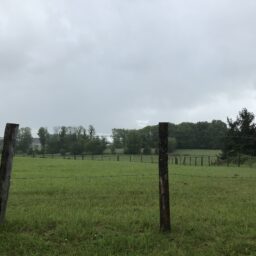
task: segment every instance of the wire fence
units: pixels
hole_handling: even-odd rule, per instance
[[[256,163],[256,156],[250,155],[242,155],[238,154],[234,157],[229,157],[224,160],[218,155],[200,155],[178,154],[169,154],[168,158],[168,162],[170,165],[199,166],[246,166],[253,167]],[[73,155],[69,154],[64,155],[58,154],[35,154],[35,153],[29,156],[33,158],[63,159],[68,160],[72,159],[77,160],[84,160],[107,161],[115,161],[119,162],[119,161],[143,163],[147,163],[158,164],[158,159],[159,159],[158,155],[146,155],[142,154],[138,155],[118,154],[102,154],[98,155],[86,154]],[[16,156],[28,157],[28,155],[18,155]]]
[[[98,179],[98,178],[102,179],[107,178],[125,178],[132,177],[139,178],[137,177],[144,178],[155,178],[159,179],[157,174],[122,174],[120,175],[92,175],[78,176],[74,175],[70,176],[44,176],[24,177],[13,177],[12,180],[30,180],[51,179],[75,179],[73,180],[80,179]],[[240,181],[243,180],[256,180],[256,176],[241,176],[237,174],[235,174],[231,176],[226,176],[218,175],[220,176],[208,175],[187,174],[179,173],[174,173],[170,172],[168,176],[176,176],[192,178],[205,178],[224,179],[228,179]]]

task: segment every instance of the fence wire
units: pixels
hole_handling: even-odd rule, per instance
[[[236,167],[245,166],[253,167],[256,163],[256,157],[254,156],[237,155],[236,157],[229,158],[225,160],[221,159],[218,155],[199,155],[177,154],[170,154],[168,157],[168,163],[171,165],[197,166],[224,166],[231,167],[238,166]],[[35,155],[35,154],[30,157],[35,158],[50,159],[83,160],[106,161],[126,162],[130,162],[154,164],[158,164],[158,155],[132,155],[120,154],[94,155],[83,154],[81,155],[69,155],[61,156],[60,154],[56,154],[48,155],[50,154],[40,155]],[[23,155],[23,157],[28,157],[27,155]]]
[[[148,178],[158,178],[157,174],[148,175],[140,174],[123,174],[121,175],[108,175],[80,176],[49,176],[29,177],[13,177],[12,180],[26,180],[55,179],[94,179],[101,178],[99,179],[110,178],[133,177]],[[246,180],[256,180],[256,177],[252,176],[241,176],[237,175],[229,176],[223,176],[203,175],[195,175],[176,173],[169,173],[169,176],[177,176],[193,178],[204,178],[225,179],[230,179],[239,181]]]

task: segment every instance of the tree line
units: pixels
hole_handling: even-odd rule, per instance
[[[17,152],[28,153],[32,153],[34,149],[41,153],[58,154],[102,154],[106,149],[112,153],[122,152],[129,154],[141,154],[139,153],[149,154],[158,152],[158,125],[145,127],[137,130],[133,129],[112,129],[112,141],[109,141],[105,138],[97,135],[94,127],[91,124],[86,130],[83,126],[73,127],[69,127],[63,126],[55,128],[51,135],[46,128],[42,126],[38,131],[38,139],[40,142],[40,147],[36,148],[32,146],[33,140],[30,127],[20,128],[17,138]],[[227,124],[219,120],[214,120],[211,122],[196,122],[198,123],[185,122],[178,124],[169,123],[169,135],[168,142],[169,152],[173,152],[177,149],[222,149],[221,157],[224,159],[228,157],[236,156],[239,154],[254,155],[256,151],[256,124],[254,123],[255,115],[244,108],[239,113],[235,121],[227,117]]]
[[[169,123],[169,133],[168,144],[169,152],[172,152],[176,149],[221,149],[223,146],[223,140],[226,134],[227,130],[227,125],[223,122],[219,120],[214,120],[211,122],[199,122],[195,123],[185,122],[178,124]],[[153,149],[157,154],[158,148],[158,126],[156,125],[154,126],[148,126],[144,128],[138,130],[120,129],[113,129],[112,132],[113,143],[112,144],[112,150],[119,149],[123,148],[125,153],[129,153],[136,154],[141,152],[141,150],[146,154],[151,153]]]
[[[84,153],[93,154],[102,154],[107,146],[107,140],[103,137],[97,136],[95,129],[91,124],[86,130],[83,126],[73,127],[65,127],[67,126],[56,127],[53,134],[49,133],[47,128],[43,127],[40,127],[37,134],[39,138],[40,143],[40,147],[33,146],[33,139],[30,127],[20,128],[17,137],[17,144],[16,148],[17,152],[20,152],[30,154],[34,151],[44,154],[46,153],[51,154],[59,154],[64,155],[68,153],[76,155]]]

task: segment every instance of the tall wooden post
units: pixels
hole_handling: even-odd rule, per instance
[[[5,130],[3,146],[1,162],[0,171],[0,225],[4,222],[7,205],[9,191],[10,185],[10,181],[12,169],[12,163],[17,134],[19,125],[17,124],[13,124],[7,123],[6,126]]]
[[[159,182],[160,204],[160,230],[163,232],[168,232],[171,230],[170,217],[169,193],[168,169],[168,123],[159,123]]]

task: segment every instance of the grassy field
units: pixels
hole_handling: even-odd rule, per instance
[[[6,223],[0,227],[0,256],[31,255],[158,255],[190,256],[225,255],[256,255],[256,170],[251,168],[203,167],[171,165],[170,170],[170,181],[172,230],[172,234],[160,234],[159,229],[159,208],[157,164],[104,161],[18,158],[15,159]]]
[[[176,150],[175,150],[174,154],[186,155],[199,156],[215,156],[220,154],[221,152],[221,150],[214,150],[208,149],[210,150],[200,149],[178,149]]]

